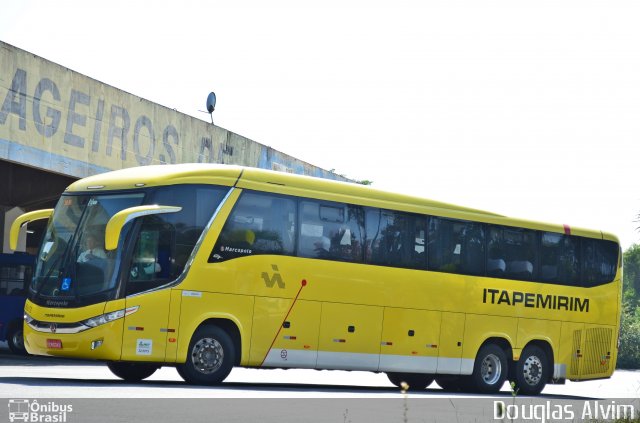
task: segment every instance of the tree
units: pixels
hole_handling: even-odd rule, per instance
[[[624,252],[623,257],[624,268],[623,271],[623,301],[620,332],[620,342],[617,367],[627,369],[636,369],[640,368],[640,260],[640,245],[634,245]]]
[[[623,283],[623,298],[631,303],[636,309],[640,304],[640,245],[634,244],[624,252],[623,257],[624,268]]]

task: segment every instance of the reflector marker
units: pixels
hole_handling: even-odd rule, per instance
[[[427,344],[426,347],[429,348],[437,348],[439,347],[435,344]]]
[[[162,329],[161,327],[160,332],[167,333],[175,333],[175,329],[163,328]]]
[[[386,342],[385,341],[381,342],[381,345],[384,346],[389,346],[393,345],[393,342]]]
[[[176,342],[176,338],[169,338],[168,341],[170,343],[174,343]]]
[[[312,348],[308,345],[304,345],[303,348],[305,349],[309,349]]]
[[[137,327],[131,326],[127,328],[129,329],[127,330],[134,331],[144,331],[144,327]]]
[[[419,353],[416,351],[412,351],[411,353],[412,355],[416,355]]]
[[[340,343],[346,343],[346,339],[333,339],[333,342]]]
[[[295,340],[298,338],[295,336],[284,335],[286,336],[282,337],[286,340]]]

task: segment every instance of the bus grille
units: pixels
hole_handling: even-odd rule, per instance
[[[578,377],[579,373],[579,367],[580,361],[579,356],[581,341],[582,330],[575,330],[573,334],[573,345],[571,361],[570,375]]]
[[[590,328],[586,330],[586,340],[584,360],[582,372],[582,376],[604,373],[608,372],[610,364],[611,342],[613,333],[613,329],[603,328]]]

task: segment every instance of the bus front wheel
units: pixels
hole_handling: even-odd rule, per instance
[[[8,346],[12,353],[26,356],[27,352],[25,348],[23,334],[22,321],[19,322],[13,325],[9,328],[7,335],[7,340]]]
[[[418,390],[422,390],[429,386],[434,380],[433,376],[429,374],[411,373],[396,373],[390,372],[386,374],[391,383],[400,388],[403,388],[402,384],[405,383],[409,386],[405,388],[413,391]]]
[[[478,352],[475,360],[473,372],[471,376],[471,380],[476,390],[482,393],[495,393],[500,390],[507,378],[508,372],[508,364],[506,355],[503,349],[497,345],[488,343],[482,346]]]
[[[235,350],[234,344],[230,336],[222,329],[216,326],[208,325],[200,328],[196,331],[190,343],[186,362],[177,366],[178,373],[187,382],[192,384],[207,385],[213,385],[221,383],[228,375],[232,369],[234,364]]]
[[[159,367],[158,365],[142,363],[120,362],[111,362],[106,364],[113,374],[127,382],[138,382],[151,376]]]
[[[514,382],[519,393],[526,395],[537,395],[543,390],[550,375],[550,367],[547,355],[543,349],[535,345],[528,345],[523,351],[519,359],[515,364],[515,378]]]

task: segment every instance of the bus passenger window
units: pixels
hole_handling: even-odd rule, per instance
[[[239,200],[224,226],[209,259],[209,262],[217,262],[245,256],[261,254],[294,255],[295,242],[296,202],[290,198],[269,194],[245,192]]]
[[[487,275],[489,276],[519,280],[533,280],[536,267],[536,231],[515,228],[496,226],[490,226],[487,246],[488,250],[487,267]]]
[[[301,218],[299,239],[298,256],[305,257],[338,260],[343,261],[362,262],[363,250],[362,238],[364,222],[364,214],[361,207],[338,203],[320,202],[309,200],[300,202]]]
[[[547,282],[577,286],[579,283],[579,274],[580,270],[579,261],[579,242],[578,238],[558,233],[548,232],[543,232],[541,238],[540,257],[541,263],[540,274],[540,278],[543,282]]]
[[[428,240],[428,265],[430,270],[471,275],[483,275],[485,270],[484,239],[484,230],[482,224],[473,222],[431,217],[429,221],[427,240]]]
[[[366,263],[397,267],[423,269],[426,264],[425,245],[426,217],[400,212],[387,210],[368,208],[366,212]]]
[[[590,287],[612,282],[614,278],[617,270],[619,248],[615,242],[603,240],[582,238],[582,263],[583,267],[582,274],[584,285]]]

